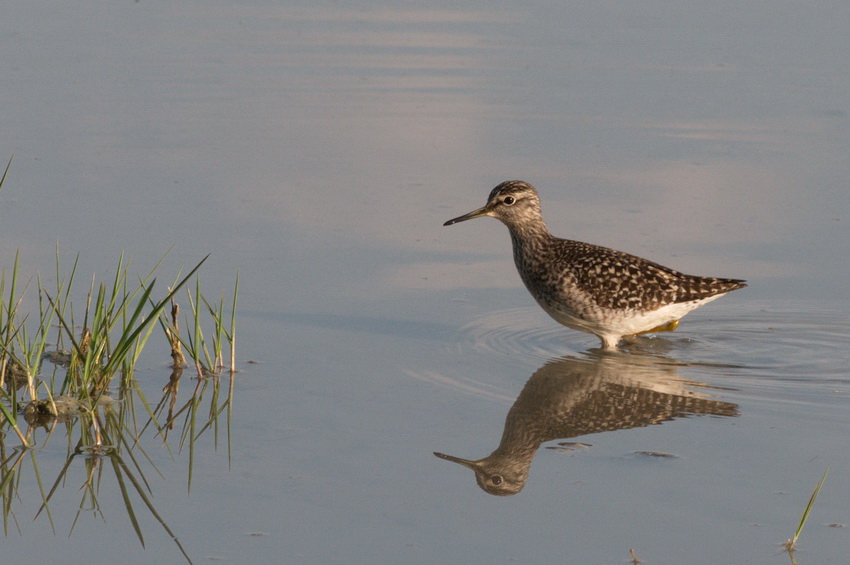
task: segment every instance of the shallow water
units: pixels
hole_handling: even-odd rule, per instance
[[[831,472],[799,543],[798,564],[844,562],[850,523],[850,400],[848,275],[849,163],[847,7],[823,3],[735,6],[723,2],[571,5],[338,3],[246,1],[170,6],[147,2],[20,3],[5,7],[0,26],[1,161],[15,157],[0,198],[0,266],[8,273],[16,250],[21,250],[21,271],[52,280],[56,241],[65,266],[80,252],[80,275],[109,278],[122,250],[142,274],[172,245],[161,280],[212,252],[200,275],[206,293],[230,292],[237,269],[240,277],[238,356],[229,444],[207,433],[195,447],[188,490],[189,454],[148,439],[144,447],[160,474],[147,468],[151,500],[194,562],[622,563],[631,547],[647,563],[772,563],[787,559],[778,546],[793,533],[810,493],[828,465]],[[677,332],[642,338],[618,354],[600,354],[596,338],[559,327],[533,305],[513,268],[505,227],[485,218],[444,229],[443,221],[482,205],[492,185],[520,177],[538,186],[549,227],[558,235],[616,247],[695,274],[746,278],[751,286],[687,315]],[[98,497],[102,512],[77,512],[89,468],[76,458],[49,517],[37,513],[43,496],[33,471],[22,475],[2,551],[9,561],[181,562],[183,556],[155,518],[134,501],[145,545],[140,543],[105,460]],[[507,425],[521,441],[507,444],[528,474],[515,496],[489,496],[476,485],[472,471],[433,456],[434,451],[475,460],[496,451]],[[139,384],[152,399],[168,381],[167,348],[142,360]],[[63,440],[56,437],[35,452],[43,482],[50,485],[66,462]]]

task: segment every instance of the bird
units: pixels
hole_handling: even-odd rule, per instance
[[[685,314],[732,291],[746,287],[746,281],[740,279],[704,277],[685,274],[652,261],[621,251],[597,245],[556,237],[550,233],[542,215],[540,198],[535,187],[522,180],[508,180],[492,189],[484,206],[445,222],[444,227],[480,217],[494,217],[507,226],[511,237],[515,265],[524,284],[539,306],[555,320],[568,328],[593,334],[599,337],[603,350],[616,350],[622,340],[636,335],[675,330]]]

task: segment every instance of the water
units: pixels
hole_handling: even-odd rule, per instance
[[[145,446],[161,474],[149,473],[152,502],[195,562],[622,563],[631,549],[651,563],[773,563],[788,557],[778,553],[827,465],[831,473],[800,541],[797,563],[844,562],[848,524],[848,262],[848,160],[848,6],[824,3],[570,4],[335,3],[250,1],[169,6],[152,3],[20,3],[5,7],[0,29],[1,159],[15,158],[0,198],[0,263],[8,274],[15,250],[20,250],[23,271],[51,280],[57,240],[64,265],[80,252],[80,273],[108,278],[122,250],[143,273],[173,244],[161,278],[212,253],[200,276],[207,293],[228,292],[240,271],[240,318],[230,451],[207,434],[195,448],[190,492],[187,450],[170,455],[156,440]],[[553,233],[615,247],[697,274],[747,278],[751,286],[688,315],[677,332],[640,340],[610,369],[594,338],[558,327],[532,304],[513,269],[505,227],[485,219],[443,229],[443,221],[481,205],[492,185],[518,177],[537,185]],[[477,460],[497,449],[510,411],[528,382],[554,366],[563,392],[589,372],[596,388],[659,398],[699,396],[725,409],[700,417],[680,409],[659,425],[627,426],[572,437],[563,419],[534,454],[522,492],[510,497],[491,497],[477,486],[471,471],[434,457],[434,451]],[[79,459],[52,507],[52,522],[37,513],[42,498],[33,473],[23,474],[2,550],[9,561],[182,562],[179,550],[155,519],[134,501],[146,545],[141,546],[107,465],[98,494],[103,516],[86,511],[74,522],[87,469]],[[55,438],[36,453],[43,482],[51,485],[65,462],[63,442]],[[168,382],[167,350],[140,367],[140,383],[152,397]]]

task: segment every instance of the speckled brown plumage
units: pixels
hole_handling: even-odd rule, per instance
[[[515,263],[523,282],[540,306],[555,319],[566,326],[598,335],[604,348],[615,348],[622,337],[664,328],[673,329],[680,318],[693,309],[726,293],[746,286],[745,281],[688,275],[631,254],[591,244],[558,238],[550,234],[542,217],[539,197],[535,188],[526,182],[516,180],[503,182],[492,190],[484,207],[448,221],[447,225],[482,216],[492,216],[503,222],[510,230]]]

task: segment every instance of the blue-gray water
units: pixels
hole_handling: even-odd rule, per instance
[[[79,273],[108,279],[122,250],[143,274],[173,244],[162,279],[212,253],[200,276],[207,292],[228,292],[239,270],[238,373],[234,387],[231,459],[206,436],[196,445],[192,490],[187,492],[188,453],[173,456],[153,440],[146,448],[162,474],[150,473],[152,500],[195,562],[272,563],[620,563],[632,547],[646,563],[775,563],[826,465],[832,470],[799,543],[798,564],[844,562],[850,525],[850,400],[848,275],[850,147],[850,37],[846,32],[850,6],[825,2],[545,3],[238,2],[166,5],[142,2],[19,2],[3,7],[0,19],[0,163],[15,155],[0,198],[0,265],[7,274],[18,249],[23,273],[51,280],[57,240],[65,265],[80,253]],[[477,487],[470,471],[432,456],[433,450],[467,458],[484,458],[498,446],[507,415],[528,380],[559,359],[562,378],[595,367],[597,339],[558,327],[533,305],[513,269],[505,227],[487,218],[444,229],[443,221],[483,204],[490,187],[507,178],[524,178],[539,187],[548,224],[555,234],[616,247],[695,274],[748,278],[750,286],[687,316],[677,332],[641,342],[636,361],[641,379],[735,406],[736,415],[677,417],[660,425],[616,429],[569,440],[592,445],[567,452],[555,439],[541,445],[522,493],[492,498]],[[16,521],[2,541],[4,561],[179,563],[183,557],[151,515],[138,511],[146,547],[136,537],[117,488],[105,481],[98,493],[104,517],[85,513],[72,527],[86,468],[79,462],[47,521],[33,473],[17,487]],[[64,445],[56,438],[37,452],[43,480],[49,484],[64,463]],[[153,396],[168,379],[165,348],[139,371],[139,379]]]

